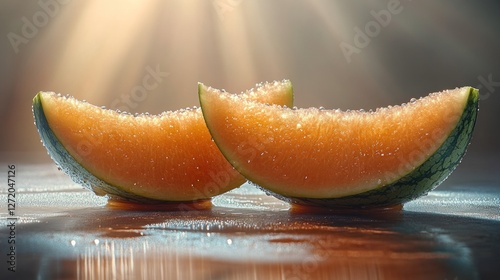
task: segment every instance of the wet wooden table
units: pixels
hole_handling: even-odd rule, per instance
[[[419,200],[406,204],[401,212],[355,214],[327,212],[318,213],[293,211],[287,204],[266,195],[249,184],[213,199],[211,208],[206,210],[189,207],[174,211],[146,211],[120,210],[109,207],[105,198],[99,197],[73,183],[53,165],[16,165],[16,208],[10,217],[7,207],[7,187],[1,187],[0,230],[0,279],[496,279],[500,245],[500,186],[482,185],[441,187]],[[15,239],[15,250],[11,250],[9,242]],[[8,174],[6,164],[1,174]],[[7,270],[13,265],[16,272]]]

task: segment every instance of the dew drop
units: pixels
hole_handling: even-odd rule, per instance
[[[417,101],[417,99],[415,98],[411,98],[410,103],[413,103]]]
[[[76,241],[75,240],[71,240],[70,242],[71,246],[75,247],[76,245]]]

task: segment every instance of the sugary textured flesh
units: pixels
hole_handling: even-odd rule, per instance
[[[101,108],[69,97],[65,97],[51,93],[40,93],[34,101],[34,111],[41,111],[47,122],[49,128],[39,127],[39,130],[49,129],[72,158],[91,174],[106,183],[103,187],[100,181],[89,186],[97,193],[102,194],[109,193],[126,198],[130,197],[136,200],[140,197],[166,201],[188,201],[208,198],[241,185],[245,180],[226,160],[213,142],[207,129],[200,108],[194,108],[163,113],[155,116],[147,115],[135,116]],[[239,95],[244,99],[257,100],[268,103],[289,104],[294,101],[290,81],[261,84],[255,89]],[[80,183],[96,178],[73,178]],[[74,177],[78,177],[82,174],[70,174]]]
[[[305,198],[338,198],[360,194],[389,185],[415,170],[437,151],[457,125],[466,106],[471,88],[467,87],[436,93],[403,105],[379,109],[373,112],[323,110],[315,108],[303,109],[293,109],[276,106],[266,106],[221,93],[206,92],[200,85],[200,100],[207,125],[216,143],[232,165],[251,181],[273,193],[286,197]]]

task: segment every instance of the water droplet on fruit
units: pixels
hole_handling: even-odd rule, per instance
[[[417,101],[417,99],[415,98],[411,98],[410,103],[413,103]]]
[[[76,241],[75,240],[71,240],[70,242],[71,246],[75,247],[76,245]]]
[[[322,106],[318,108],[320,111],[324,110],[326,109]]]
[[[302,127],[302,126],[299,122],[296,126],[297,129],[301,129]]]

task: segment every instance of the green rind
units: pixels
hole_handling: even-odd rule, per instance
[[[99,195],[106,195],[112,199],[128,201],[138,203],[156,204],[171,203],[181,203],[184,201],[168,201],[158,200],[136,195],[132,193],[126,192],[115,186],[110,184],[103,180],[95,176],[82,166],[66,149],[61,143],[50,127],[44,112],[40,92],[33,98],[33,112],[36,126],[42,141],[50,156],[59,167],[75,182],[94,192]],[[189,201],[191,204],[193,201]]]
[[[364,208],[387,207],[405,203],[425,195],[438,186],[451,174],[461,161],[471,140],[473,130],[476,122],[479,103],[479,90],[470,87],[469,96],[462,115],[454,129],[438,150],[423,163],[411,172],[392,183],[364,193],[337,198],[316,198],[286,197],[282,195],[271,191],[257,185],[260,188],[267,193],[287,202],[295,204],[333,208]]]

